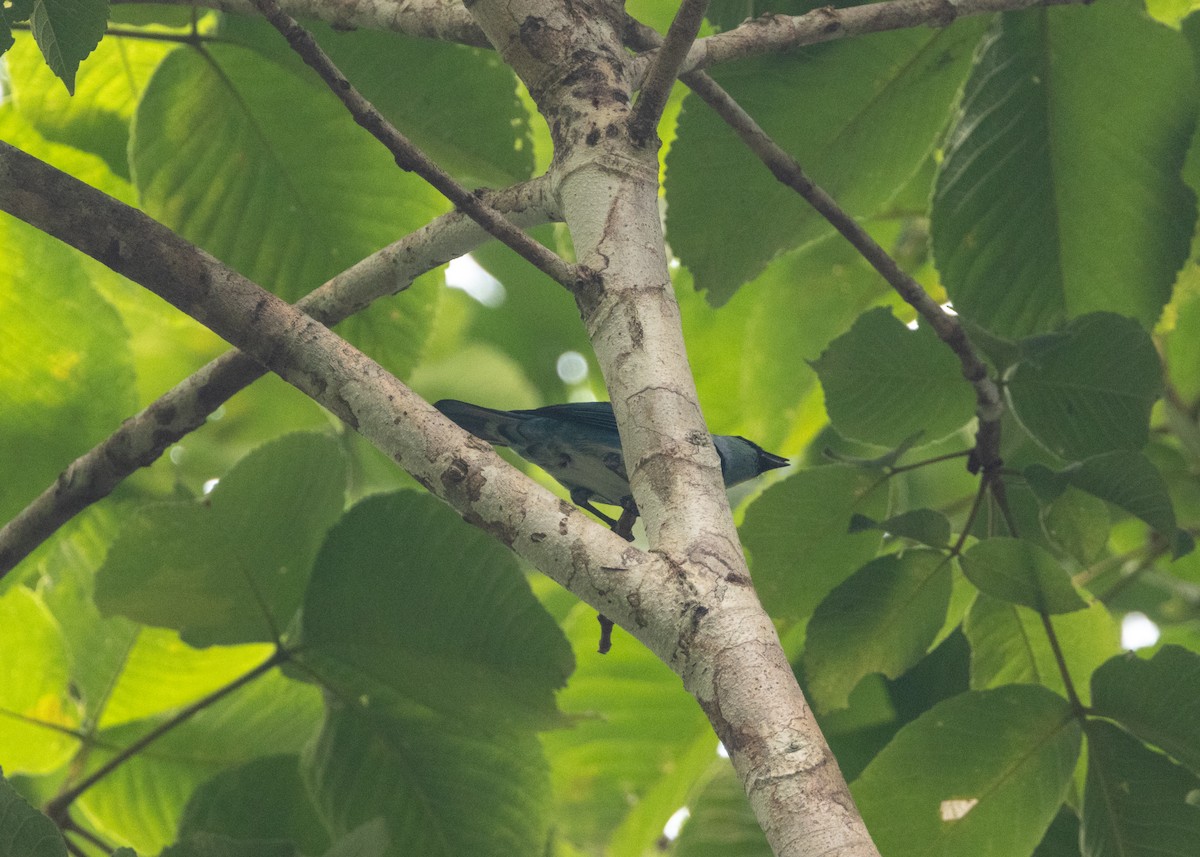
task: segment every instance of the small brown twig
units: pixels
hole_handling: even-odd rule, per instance
[[[636,145],[644,145],[651,137],[661,117],[672,88],[690,47],[695,40],[710,0],[683,0],[670,26],[661,46],[654,56],[641,88],[629,124],[631,138]]]

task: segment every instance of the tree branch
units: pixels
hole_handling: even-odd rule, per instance
[[[694,42],[708,6],[708,0],[683,0],[669,28],[661,47],[654,55],[649,69],[642,84],[630,123],[630,134],[635,145],[644,145],[654,132],[689,48]]]
[[[132,759],[146,747],[200,712],[285,662],[288,656],[282,650],[278,649],[267,659],[245,673],[190,704],[131,744],[117,753],[108,761],[78,783],[65,789],[47,804],[45,813],[61,827],[74,827],[69,823],[67,814],[70,806],[78,797],[122,765]]]
[[[478,47],[491,47],[486,38],[459,0],[282,0],[281,5],[291,16],[323,21],[338,30],[366,29],[395,32],[413,36],[458,43]],[[258,13],[252,0],[158,0],[173,5],[205,7],[220,11],[252,16]],[[144,4],[146,0],[109,0],[115,4]]]
[[[805,701],[770,620],[753,590],[688,362],[666,256],[658,204],[658,159],[653,147],[636,145],[629,125],[633,80],[622,40],[625,20],[620,3],[572,4],[532,0],[478,0],[469,7],[504,59],[526,84],[553,133],[559,197],[578,257],[597,276],[575,295],[617,415],[626,467],[653,555],[662,558],[669,572],[658,592],[636,592],[635,634],[680,676],[725,745],[769,842],[780,857],[836,853],[843,857],[878,857],[833,757]],[[600,611],[627,627],[620,615]]]
[[[153,219],[0,140],[0,209],[67,243],[155,293],[226,339],[335,414],[462,515],[467,522],[484,530],[590,605],[616,620],[642,641],[652,639],[645,629],[676,619],[673,584],[664,559],[638,550],[505,462],[487,443],[472,438],[372,360],[304,313],[264,290]]]
[[[745,22],[734,29],[697,40],[690,48],[680,70],[684,74],[751,57],[794,50],[802,47],[859,35],[921,26],[944,27],[961,17],[1057,5],[1086,4],[1093,0],[890,0],[843,8],[825,6],[799,16],[767,14]],[[642,55],[638,60],[637,72],[641,73],[652,60],[651,55]]]
[[[0,530],[0,579],[60,527],[85,508],[109,495],[118,484],[138,469],[154,463],[168,447],[202,425],[216,408],[268,371],[250,357],[234,350],[213,360],[124,423],[104,441],[71,463],[51,485]],[[330,328],[379,298],[406,290],[416,277],[474,249],[490,237],[461,211],[450,212],[350,268],[298,301],[295,307]],[[488,195],[492,206],[507,213],[518,224],[527,227],[558,218],[547,195],[545,179],[536,180]]]
[[[485,201],[483,195],[470,192],[416,147],[365,98],[353,86],[316,42],[312,35],[281,10],[276,0],[254,0],[255,6],[284,37],[292,48],[321,78],[346,107],[356,123],[369,132],[392,153],[398,166],[417,174],[490,233],[540,270],[572,292],[576,289],[581,272],[508,221]]]

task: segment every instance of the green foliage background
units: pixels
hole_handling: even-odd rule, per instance
[[[745,435],[798,463],[734,495],[753,575],[882,854],[1065,857],[1148,854],[1195,857],[1200,835],[1200,531],[1200,278],[1195,260],[1199,27],[1182,6],[1101,0],[846,40],[734,64],[714,74],[937,297],[950,300],[1004,388],[1007,509],[976,499],[979,479],[965,469],[974,401],[948,352],[837,235],[772,178],[701,103],[677,89],[662,130],[667,232],[690,357],[711,429]],[[667,668],[618,629],[612,654],[597,656],[595,614],[446,510],[353,434],[278,379],[265,378],[215,411],[208,423],[62,530],[0,583],[0,857],[59,857],[67,852],[56,825],[38,810],[69,794],[71,824],[131,855],[243,855],[757,855],[769,852],[706,719]],[[1,138],[144,210],[278,294],[292,300],[449,207],[387,157],[262,23],[190,9],[25,0],[0,7]],[[3,214],[0,230],[0,515],[6,521],[121,421],[224,349],[215,336],[112,273]],[[506,291],[500,305],[482,305],[433,272],[338,328],[431,401],[447,395],[505,408],[605,396],[571,298],[500,247],[474,254]],[[317,29],[319,40],[397,125],[464,182],[501,187],[548,165],[548,134],[513,75],[489,52],[377,33]],[[1121,653],[1121,618],[1137,611],[1159,625],[1160,641],[1135,655]],[[661,0],[639,0],[629,11],[663,29],[675,8]],[[569,350],[585,357],[590,373],[568,383],[554,369]],[[715,1],[711,28],[737,26],[746,7]],[[683,805],[692,813],[677,840],[660,842],[664,823]],[[567,249],[562,228],[545,226],[538,238]]]

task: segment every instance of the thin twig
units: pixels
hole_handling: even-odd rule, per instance
[[[1069,703],[1078,718],[1082,720],[1084,713],[1084,708],[1077,693],[1066,663],[1065,657],[1048,613],[1042,611],[1038,611],[1058,668],[1064,684]]]
[[[356,123],[369,132],[391,152],[398,166],[420,176],[488,232],[573,293],[584,273],[579,267],[568,263],[509,221],[478,194],[466,189],[416,147],[365,98],[353,86],[316,42],[312,35],[281,9],[275,0],[253,0],[256,6],[266,18],[284,37],[292,48],[321,78],[346,107]]]
[[[961,450],[932,457],[908,464],[891,466],[888,470],[888,477],[893,476],[898,474],[954,459],[967,457],[971,454],[971,450]]]
[[[960,556],[963,548],[980,510],[983,499],[987,493],[986,478],[982,478],[975,494],[971,508],[960,532],[959,536],[950,552],[950,556]]]
[[[650,139],[661,117],[673,86],[689,48],[695,40],[710,0],[683,0],[669,28],[661,47],[656,53],[640,90],[629,125],[631,138],[635,144],[640,146]]]
[[[126,38],[147,41],[155,41],[190,45],[197,46],[202,43],[230,43],[230,41],[219,36],[203,35],[192,31],[186,34],[160,32],[156,31],[115,27],[110,27],[104,31],[104,37]],[[10,24],[10,30],[17,31],[31,32],[31,26],[27,23]]]
[[[66,820],[66,826],[61,829],[65,832],[73,833],[108,854],[111,854],[115,850],[113,846],[103,840],[98,836],[80,825],[72,818],[68,817]]]
[[[45,809],[46,814],[61,827],[67,819],[67,812],[71,804],[81,795],[156,740],[231,693],[268,672],[288,659],[288,653],[282,649],[276,649],[269,658],[246,673],[191,704],[125,748],[91,774],[77,784],[65,790],[49,802]]]

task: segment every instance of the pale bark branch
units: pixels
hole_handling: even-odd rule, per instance
[[[111,493],[130,474],[153,463],[171,445],[202,425],[215,409],[267,371],[244,353],[233,351],[216,358],[120,426],[112,435],[70,464],[55,481],[0,530],[0,578],[74,516]],[[296,302],[296,307],[327,326],[333,326],[378,299],[407,289],[416,277],[478,247],[491,237],[462,212],[455,211],[440,217],[397,242],[364,259]],[[515,223],[527,227],[558,218],[545,191],[547,182],[541,178],[488,196],[493,207],[506,212]]]
[[[282,10],[276,0],[254,0],[255,6],[284,37],[292,48],[320,77],[345,106],[355,121],[389,150],[400,168],[417,174],[495,237],[533,265],[569,290],[574,291],[581,276],[578,269],[539,243],[488,204],[482,195],[469,191],[428,157],[387,120],[351,83],[316,42],[312,35]]]
[[[281,7],[293,17],[323,21],[338,30],[367,29],[398,33],[479,47],[491,47],[486,38],[459,0],[281,0]],[[198,7],[251,16],[258,14],[253,0],[156,0],[170,5]],[[148,0],[110,0],[115,4],[144,4]]]
[[[683,0],[671,24],[660,48],[655,52],[649,69],[641,86],[630,123],[630,133],[635,144],[642,145],[654,132],[689,49],[694,42],[708,6],[708,0]]]
[[[665,560],[639,550],[506,463],[488,444],[466,434],[387,371],[312,318],[263,289],[153,219],[0,140],[0,209],[67,243],[156,294],[201,323],[331,411],[463,516],[467,522],[484,530],[586,602],[617,621],[639,639],[648,640],[647,628],[675,620],[677,581],[672,580]]]
[[[627,469],[653,554],[662,557],[671,571],[662,590],[637,592],[639,638],[681,676],[727,749],[769,842],[779,856],[878,857],[834,759],[802,695],[775,632],[752,587],[689,368],[667,263],[658,204],[658,161],[653,147],[636,144],[630,132],[631,62],[623,46],[624,15],[620,3],[564,4],[542,0],[479,0],[469,7],[504,59],[525,82],[552,130],[560,202],[579,260],[598,275],[575,295],[617,414]]]
[[[680,68],[682,74],[769,53],[781,53],[820,43],[878,32],[924,26],[944,27],[961,17],[1059,5],[1086,4],[1093,0],[890,0],[883,2],[840,8],[825,6],[799,16],[768,14],[746,21],[734,29],[696,40]],[[639,57],[639,71],[652,60],[648,57]]]

